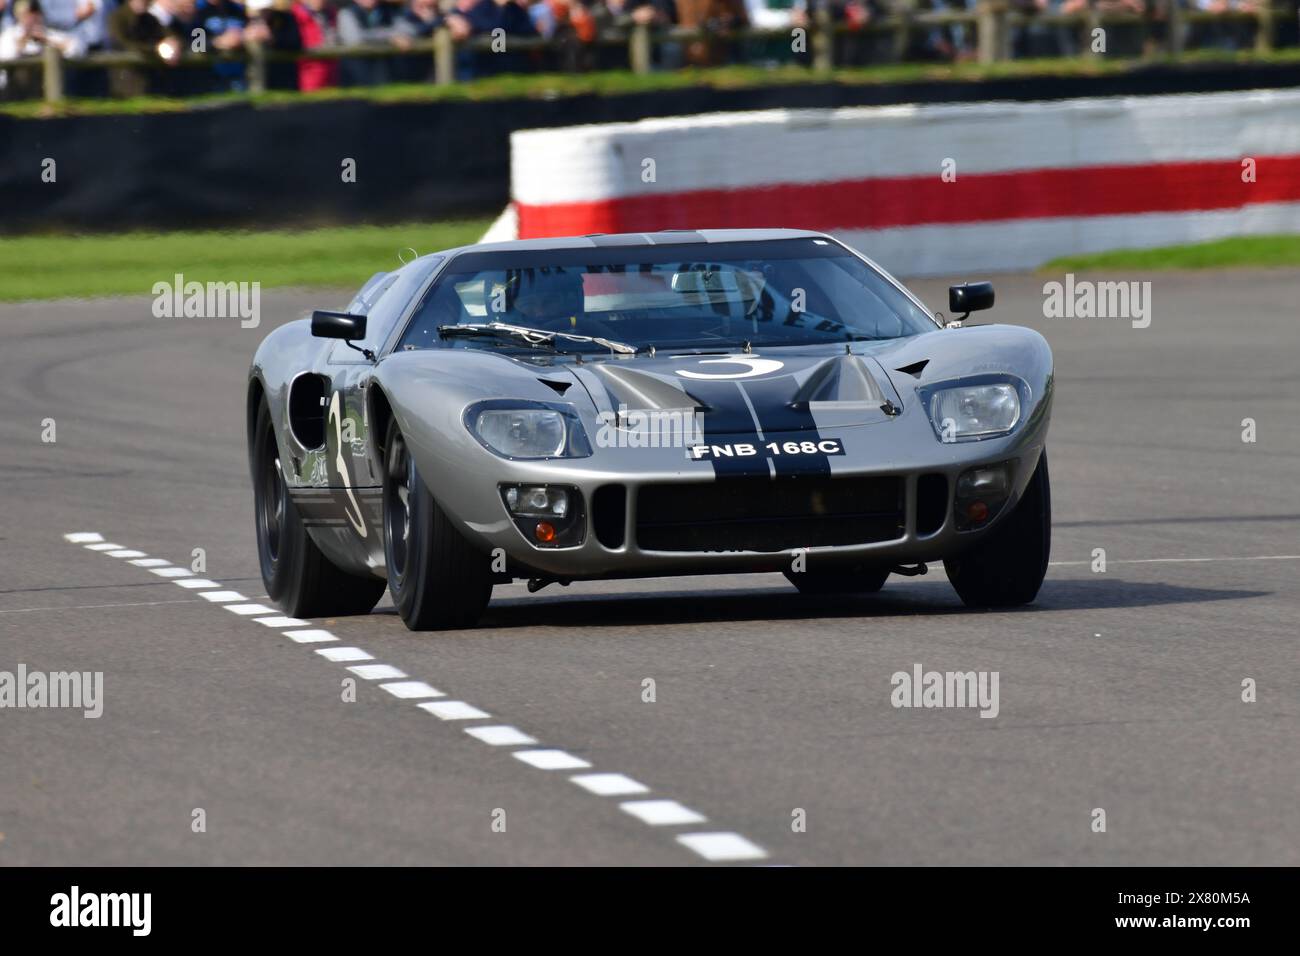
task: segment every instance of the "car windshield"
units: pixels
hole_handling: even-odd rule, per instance
[[[891,339],[935,330],[935,322],[905,294],[866,263],[829,239],[806,238],[765,242],[707,243],[656,246],[579,248],[547,251],[469,252],[456,257],[429,290],[399,343],[399,348],[479,348],[514,351],[531,347],[517,336],[455,335],[447,327],[496,323],[612,340],[642,348],[700,350],[731,349],[746,343],[756,347]],[[562,351],[602,352],[603,345],[555,338],[552,347]]]

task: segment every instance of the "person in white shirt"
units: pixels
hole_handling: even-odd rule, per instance
[[[73,34],[47,27],[40,7],[36,0],[17,0],[13,5],[13,22],[0,32],[0,61],[40,55],[47,45],[55,47],[66,57],[77,57],[85,54],[85,43]]]
[[[39,56],[47,46],[58,49],[65,57],[79,57],[86,53],[85,44],[75,35],[46,27],[40,8],[36,0],[17,0],[13,4],[13,21],[0,32],[0,62],[27,57]],[[29,84],[39,83],[39,74],[25,69],[22,78],[24,88]],[[0,70],[0,90],[6,90],[11,84],[10,71]],[[33,85],[33,90],[40,88]]]

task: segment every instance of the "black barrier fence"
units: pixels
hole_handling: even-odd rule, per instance
[[[96,70],[127,78],[116,92],[180,94],[211,91],[202,83],[169,80],[167,75],[234,66],[243,76],[237,85],[254,94],[266,90],[274,69],[308,61],[401,60],[405,77],[445,84],[456,82],[468,61],[479,64],[470,73],[522,72],[541,68],[574,72],[597,67],[627,68],[638,74],[682,62],[770,62],[774,59],[806,64],[813,72],[825,73],[837,66],[904,62],[932,57],[935,51],[919,40],[944,31],[946,57],[968,57],[987,64],[1023,56],[1133,56],[1157,51],[1176,55],[1191,48],[1252,49],[1263,54],[1294,40],[1296,9],[1262,3],[1256,8],[1214,12],[1184,9],[1180,2],[1151,3],[1144,14],[1104,11],[1096,6],[1071,14],[1025,13],[1007,0],[979,0],[970,11],[919,11],[912,0],[902,0],[897,11],[856,27],[831,21],[828,7],[819,5],[804,26],[776,29],[659,28],[640,24],[603,30],[590,41],[580,42],[573,37],[477,36],[456,40],[445,26],[427,40],[409,40],[400,45],[323,46],[289,53],[249,41],[239,48],[196,54],[171,40],[162,41],[157,54],[123,51],[100,52],[66,60],[55,46],[47,45],[41,55],[0,62],[0,67],[14,74],[6,86],[9,99],[41,97],[51,104],[64,99],[67,72]],[[423,58],[428,66],[409,68]]]
[[[366,222],[424,221],[496,214],[509,199],[510,135],[513,130],[742,110],[830,108],[924,102],[1029,101],[1078,97],[1207,92],[1300,86],[1300,63],[1239,65],[1210,64],[1151,66],[1141,70],[1094,77],[1064,76],[1009,77],[976,83],[955,81],[884,84],[798,84],[726,90],[703,87],[616,96],[587,95],[557,98],[379,104],[362,99],[307,101],[289,106],[258,107],[246,102],[170,113],[20,119],[0,114],[0,232],[12,234],[44,229],[113,231],[128,228],[267,228]],[[343,182],[342,161],[356,162],[356,182]],[[50,158],[58,164],[54,182],[42,176]]]

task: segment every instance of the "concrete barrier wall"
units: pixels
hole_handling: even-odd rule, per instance
[[[1300,231],[1300,90],[1073,100],[1057,102],[925,105],[735,113],[517,132],[511,138],[512,197],[520,237],[706,227],[803,227],[832,232],[902,275],[1026,269],[1059,255],[1199,241],[1235,235]]]

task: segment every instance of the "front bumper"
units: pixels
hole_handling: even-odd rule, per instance
[[[816,481],[840,484],[869,482],[878,488],[890,483],[897,488],[897,507],[883,510],[875,504],[862,510],[873,518],[849,527],[843,515],[776,522],[777,528],[763,527],[761,550],[734,549],[730,533],[714,543],[696,533],[689,542],[667,540],[661,525],[648,524],[641,510],[652,500],[657,516],[679,487],[683,502],[701,482],[701,474],[681,471],[635,476],[587,473],[569,463],[511,463],[509,481],[558,484],[577,488],[584,499],[586,530],[581,545],[552,549],[533,544],[511,519],[493,485],[493,513],[487,520],[461,519],[464,532],[487,550],[503,549],[514,576],[545,576],[563,580],[780,570],[788,567],[796,551],[806,552],[810,566],[853,563],[908,564],[941,560],[974,545],[1013,510],[1038,462],[1041,446],[1019,446],[1012,455],[999,448],[979,449],[987,453],[973,456],[966,447],[958,460],[902,470],[869,469],[841,470],[823,479],[791,477],[775,480],[808,486]],[[957,531],[953,500],[958,475],[971,467],[1013,460],[1012,493],[999,514],[978,530]],[[717,478],[712,488],[730,490],[737,479]],[[755,525],[771,519],[772,515],[754,514]],[[832,544],[810,543],[834,539]]]

